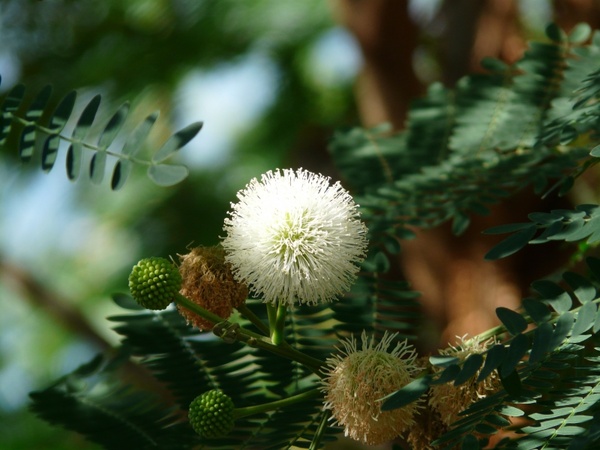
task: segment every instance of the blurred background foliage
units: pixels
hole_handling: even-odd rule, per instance
[[[125,289],[128,272],[137,260],[148,255],[175,256],[186,252],[188,246],[216,244],[229,203],[249,179],[275,167],[301,167],[336,176],[325,147],[335,128],[360,124],[370,125],[385,121],[401,129],[407,104],[435,79],[451,85],[463,74],[474,69],[483,55],[517,60],[523,50],[525,40],[542,35],[544,26],[553,19],[568,28],[580,20],[597,21],[599,6],[597,1],[499,0],[468,1],[326,0],[218,0],[0,0],[0,95],[17,83],[25,83],[31,96],[49,82],[54,87],[55,101],[72,89],[79,89],[83,98],[102,92],[104,110],[109,112],[126,100],[132,101],[138,119],[159,108],[162,116],[151,138],[161,142],[173,131],[199,119],[205,122],[204,129],[178,156],[190,169],[190,177],[172,189],[153,186],[140,171],[119,192],[111,192],[108,185],[94,186],[85,178],[72,185],[59,167],[47,174],[19,162],[17,153],[8,145],[0,150],[0,447],[8,449],[95,448],[77,436],[54,429],[27,413],[27,393],[70,371],[117,341],[104,317],[115,311],[109,294]]]

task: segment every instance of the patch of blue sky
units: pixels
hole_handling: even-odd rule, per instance
[[[192,168],[206,168],[223,166],[230,161],[234,144],[238,136],[249,127],[274,100],[277,92],[278,72],[274,63],[263,53],[252,53],[236,61],[221,64],[209,71],[199,70],[193,71],[183,79],[176,96],[178,127],[196,120],[204,120],[204,126],[199,135],[191,142],[182,153],[183,162]]]
[[[267,52],[257,50],[237,60],[221,64],[210,70],[193,70],[180,84],[175,101],[177,108],[177,128],[196,120],[204,120],[204,126],[199,135],[191,142],[182,153],[182,161],[192,169],[222,167],[231,161],[236,141],[240,135],[255,123],[276,98],[280,76],[277,66],[269,57]],[[326,31],[317,39],[308,52],[307,68],[312,78],[317,79],[327,87],[337,84],[350,82],[356,75],[362,63],[359,49],[351,35],[341,27],[336,27]]]
[[[333,87],[337,85],[350,83],[354,80],[362,64],[362,56],[357,43],[353,36],[346,30],[340,27],[336,27],[326,31],[315,41],[310,50],[308,56],[308,68],[313,78],[326,87]]]

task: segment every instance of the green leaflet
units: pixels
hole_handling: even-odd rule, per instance
[[[23,162],[38,165],[44,171],[48,172],[55,166],[62,143],[66,146],[65,162],[67,177],[73,181],[85,173],[95,185],[102,182],[108,169],[112,172],[110,185],[113,190],[121,189],[135,165],[147,166],[147,176],[158,185],[169,186],[178,183],[187,177],[188,171],[184,166],[167,164],[167,159],[196,136],[202,126],[201,122],[194,123],[175,133],[148,159],[139,155],[146,148],[154,148],[147,140],[159,113],[151,114],[132,131],[123,131],[129,110],[127,103],[119,107],[102,126],[104,113],[100,113],[101,96],[97,95],[86,101],[82,108],[77,107],[77,93],[73,91],[64,96],[53,111],[50,102],[52,90],[49,85],[39,91],[30,104],[25,104],[25,86],[19,85],[10,90],[0,102],[0,145],[14,147]],[[119,149],[115,142],[120,132],[125,142]],[[107,168],[108,156],[117,160],[111,168]],[[92,152],[91,158],[87,158],[86,152]],[[86,164],[90,165],[84,170]]]

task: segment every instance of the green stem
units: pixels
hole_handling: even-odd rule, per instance
[[[270,334],[270,330],[268,326],[253,312],[248,308],[246,304],[239,305],[237,308],[240,313],[261,331],[264,335],[269,336]]]
[[[271,339],[273,343],[278,346],[283,344],[285,340],[285,320],[287,312],[287,307],[279,301],[275,316],[275,321],[274,328],[271,329]]]
[[[309,450],[315,450],[320,448],[320,442],[323,435],[327,427],[328,417],[329,419],[329,414],[327,410],[324,410],[322,413],[323,415],[316,432],[313,437]]]
[[[185,308],[207,320],[215,324],[225,321],[223,318],[201,307],[184,296],[178,293],[174,301],[179,305]]]
[[[224,330],[220,335],[216,326],[213,330],[217,336],[224,337],[228,330],[232,332],[230,337],[245,343],[250,346],[260,348],[283,357],[293,360],[306,366],[316,374],[322,376],[320,369],[323,362],[299,351],[285,343],[279,346],[273,344],[270,339],[262,335],[240,327],[216,315],[206,310],[179,293],[175,299],[177,304],[210,321],[215,325],[220,324],[219,330]]]
[[[263,404],[240,408],[236,408],[234,411],[234,418],[237,419],[251,415],[257,414],[274,410],[282,407],[289,406],[302,401],[318,397],[322,393],[317,389],[313,389],[300,394],[299,394],[283,399]]]
[[[104,152],[108,155],[124,160],[129,160],[137,164],[148,166],[153,165],[153,162],[148,160],[143,160],[131,155],[111,151],[106,148],[102,148],[80,139],[75,139],[68,135],[64,135],[57,131],[43,126],[33,121],[29,121],[13,114],[9,113],[8,117],[25,126],[34,126],[39,130],[51,136],[56,136],[60,139],[73,144],[79,145],[83,148],[99,153]]]
[[[271,303],[267,303],[266,305],[269,324],[270,332],[269,330],[269,335],[272,335],[272,330],[274,330],[276,326],[277,309],[276,306],[272,305]]]
[[[210,312],[196,304],[181,294],[178,294],[175,300],[177,304],[206,319],[212,322],[216,330],[216,325],[223,325],[219,327],[221,330],[233,329],[234,324],[226,320],[221,317]],[[235,330],[236,338],[239,338],[239,335],[244,335],[246,339],[239,339],[245,342],[251,339],[263,340],[266,337],[240,327]]]

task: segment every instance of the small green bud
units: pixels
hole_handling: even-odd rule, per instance
[[[129,278],[129,287],[132,295],[137,302],[145,308],[153,310],[161,310],[166,308],[174,299],[178,293],[181,287],[182,279],[177,267],[170,261],[164,258],[158,257],[151,257],[140,260],[133,268]]]
[[[207,438],[212,438],[224,436],[231,432],[234,426],[234,405],[232,399],[217,388],[204,393],[197,397],[191,402],[188,415],[190,423],[194,430],[201,436]]]

